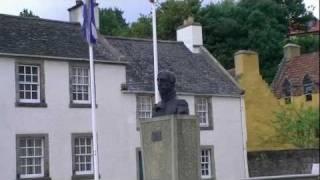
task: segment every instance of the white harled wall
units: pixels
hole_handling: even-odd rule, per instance
[[[0,179],[11,180],[16,179],[16,134],[32,134],[45,133],[49,135],[49,165],[51,178],[57,180],[70,180],[72,172],[71,133],[91,133],[90,108],[69,108],[69,67],[67,61],[44,61],[45,79],[45,89],[47,108],[37,108],[15,107],[15,58],[0,58],[0,153]],[[97,106],[97,121],[99,145],[100,173],[103,180],[137,180],[136,159],[136,148],[140,146],[139,133],[136,129],[136,98],[134,94],[126,94],[121,92],[120,85],[125,82],[125,65],[96,64]],[[244,177],[245,171],[243,155],[240,103],[240,98],[212,97],[214,131],[201,131],[201,145],[214,145],[215,173],[218,180],[237,180]],[[179,96],[188,102],[191,114],[194,114],[194,96]]]

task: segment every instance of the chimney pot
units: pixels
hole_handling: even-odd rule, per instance
[[[300,52],[301,48],[299,45],[290,43],[288,44],[287,44],[283,47],[284,51],[284,58],[288,61],[292,58],[302,55],[301,54]]]
[[[194,53],[198,53],[200,52],[200,48],[199,47],[203,45],[202,28],[201,24],[199,23],[195,23],[193,17],[188,17],[188,19],[184,20],[183,25],[177,28],[177,32],[176,30],[177,36],[177,41],[182,41],[189,50]]]

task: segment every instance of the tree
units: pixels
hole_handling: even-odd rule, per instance
[[[190,16],[197,17],[199,11],[201,6],[201,1],[199,0],[185,0],[180,2],[180,1],[169,0],[160,4],[160,5],[157,9],[157,31],[159,39],[171,40],[175,40],[176,38],[176,30],[178,26],[182,25],[184,20],[188,18]]]
[[[276,138],[277,140],[288,143],[300,148],[319,148],[319,112],[317,109],[309,108],[298,108],[294,106],[288,106],[277,112],[276,113],[276,119],[274,122],[275,127],[277,131],[278,135]]]
[[[99,10],[100,22],[100,33],[105,35],[120,36],[127,34],[128,28],[129,28],[128,25],[123,17],[123,11],[117,8],[111,9],[113,8],[103,8]]]
[[[152,36],[152,20],[151,16],[144,15],[140,15],[140,16],[137,21],[131,24],[130,29],[128,35],[128,36],[142,38],[151,38]]]
[[[205,34],[204,41],[205,45],[208,49],[222,64],[227,69],[232,68],[234,63],[233,57],[235,52],[238,50],[243,49],[253,50],[259,52],[260,67],[263,78],[268,82],[272,82],[274,74],[277,70],[277,67],[283,56],[283,46],[285,43],[288,32],[288,27],[289,21],[300,22],[304,22],[310,14],[304,7],[302,0],[298,0],[294,1],[290,0],[241,0],[237,2],[232,0],[225,0],[215,4],[209,4],[200,10],[199,20],[203,26],[204,34]]]
[[[172,40],[176,40],[176,30],[178,26],[182,25],[184,20],[188,18],[189,16],[196,17],[200,9],[201,5],[201,0],[190,0],[180,1],[168,0],[161,3],[157,9],[157,35],[159,39]],[[138,18],[137,22],[133,22],[129,28],[129,32],[124,36],[128,36],[144,38],[152,38],[152,21],[151,14],[147,15],[142,15]]]
[[[313,15],[311,11],[307,10],[304,3],[303,4],[303,0],[275,0],[277,3],[284,7],[285,7],[286,13],[285,18],[286,16],[288,26],[297,30],[306,30],[307,28],[307,24],[313,17]],[[313,8],[315,7],[311,7],[309,8]]]
[[[23,9],[19,14],[20,16],[25,17],[31,17],[38,18],[40,17],[34,14],[33,13],[32,11],[27,9]]]
[[[200,13],[200,22],[202,23],[205,35],[204,41],[206,46],[213,55],[228,69],[233,67],[234,57],[235,52],[241,49],[248,49],[256,51],[259,53],[260,59],[261,71],[264,78],[269,82],[271,82],[277,68],[282,56],[282,47],[287,31],[285,16],[285,10],[272,0],[242,0],[238,3],[231,0],[227,0],[219,3],[209,5],[203,8]]]

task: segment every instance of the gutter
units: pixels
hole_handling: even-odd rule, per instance
[[[306,178],[316,178],[313,180],[316,180],[320,175],[318,174],[297,174],[293,175],[288,175],[272,176],[265,176],[255,177],[244,179],[240,179],[243,180],[276,180],[280,179],[287,180],[299,180]]]
[[[42,59],[58,60],[65,61],[88,61],[89,63],[89,59],[83,58],[72,58],[68,57],[52,56],[34,55],[24,54],[6,53],[0,53],[0,56],[13,57],[22,57]],[[106,60],[94,60],[95,62],[103,64],[109,64],[122,65],[126,65],[129,63],[127,62],[114,61]],[[121,59],[122,58],[118,59],[121,60]]]

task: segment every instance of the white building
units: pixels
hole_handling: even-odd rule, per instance
[[[51,180],[89,179],[93,174],[91,129],[89,97],[88,46],[81,37],[79,23],[74,23],[0,15],[0,143],[0,180],[24,179]],[[168,41],[159,41],[159,68],[170,70],[177,75],[177,94],[188,102],[190,113],[199,115],[201,130],[201,173],[203,179],[236,180],[246,177],[245,122],[242,110],[242,91],[227,73],[202,45],[201,25],[192,23],[185,25],[178,30],[178,40],[184,42]],[[95,67],[97,106],[98,145],[101,180],[142,180],[139,129],[136,122],[140,119],[150,117],[153,98],[153,64],[152,41],[148,40],[100,36],[98,42],[94,48],[96,63]],[[71,13],[82,5],[81,3],[70,9]]]

